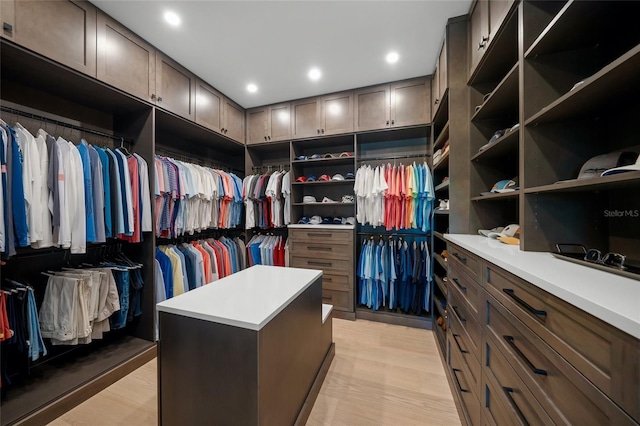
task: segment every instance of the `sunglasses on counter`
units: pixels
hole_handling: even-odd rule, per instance
[[[609,266],[614,267],[621,269],[625,269],[624,264],[626,260],[626,256],[618,253],[607,253],[603,256],[602,252],[596,249],[589,249],[584,256],[584,260],[589,262],[596,263]]]

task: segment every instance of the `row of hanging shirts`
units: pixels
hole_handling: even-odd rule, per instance
[[[282,227],[288,225],[290,220],[291,198],[291,185],[290,172],[286,171],[274,171],[276,172],[259,175],[250,175],[245,177],[243,181],[243,198],[246,209],[245,226],[246,229],[258,228],[264,229]]]

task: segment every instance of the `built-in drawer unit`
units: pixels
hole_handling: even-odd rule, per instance
[[[448,279],[450,292],[459,294],[461,298],[465,301],[472,312],[469,314],[480,322],[482,321],[482,316],[480,309],[482,302],[482,296],[483,292],[481,286],[474,279],[470,277],[460,265],[454,262],[450,261],[448,265]]]
[[[458,351],[452,350],[455,344],[452,340],[451,336],[448,337],[449,355],[449,364],[450,370],[453,380],[454,391],[457,392],[460,397],[461,404],[469,422],[473,425],[479,425],[481,418],[481,408],[480,404],[473,380],[469,371]]]
[[[290,240],[289,245],[290,252],[293,252],[297,255],[310,257],[314,257],[320,259],[343,259],[352,255],[353,245],[345,242],[333,242],[333,243],[309,241],[302,241],[295,239],[297,240]]]
[[[638,421],[640,420],[640,345],[638,341],[565,302],[487,262],[485,268],[485,281],[484,288],[516,317],[571,364],[576,369]]]
[[[455,313],[449,315],[449,332],[452,342],[450,350],[458,353],[466,365],[469,371],[468,379],[476,394],[479,395],[482,387],[481,382],[481,365],[479,360],[474,353],[474,346],[471,342],[469,335],[463,326],[458,317]]]
[[[333,290],[329,290],[323,287],[322,294],[323,303],[328,303],[333,305],[335,309],[339,309],[346,310],[350,309],[350,293],[347,291]]]
[[[325,271],[329,273],[332,272],[341,272],[346,271],[354,265],[350,259],[322,259],[311,257],[298,256],[295,252],[290,252],[291,260],[291,266],[296,268],[317,269]]]
[[[459,321],[468,341],[466,342],[467,348],[474,357],[479,361],[481,357],[481,323],[476,320],[476,313],[465,299],[460,294],[460,293],[452,289],[449,293],[448,310],[449,314],[456,317],[457,321]]]
[[[496,349],[501,351],[507,359],[511,360],[511,365],[545,410],[555,423],[582,425],[592,424],[597,425],[631,425],[636,423],[578,371],[495,299],[487,294],[486,301],[486,310],[485,331],[496,343]]]
[[[316,243],[321,243],[324,245],[329,245],[333,243],[353,244],[353,231],[349,230],[329,229],[322,228],[318,229],[306,228],[290,228],[289,233],[291,240],[303,242]]]
[[[480,274],[481,270],[481,259],[468,251],[459,247],[459,246],[452,244],[448,244],[447,248],[448,254],[448,261],[449,265],[455,264],[461,266],[470,277],[476,281],[480,282],[481,278]]]

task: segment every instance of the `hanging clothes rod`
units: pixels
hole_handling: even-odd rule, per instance
[[[426,238],[426,237],[430,236],[430,233],[412,233],[410,232],[404,233],[372,232],[358,232],[357,235],[367,236],[376,237],[374,236],[383,237],[418,237],[422,238],[422,237]]]
[[[39,121],[41,121],[63,127],[99,136],[113,140],[120,141],[122,145],[124,142],[131,144],[133,141],[117,136],[112,135],[102,132],[78,126],[61,121],[23,111],[17,109],[4,106],[0,106],[0,111],[9,113]]]
[[[252,170],[257,171],[262,171],[267,170],[265,171],[285,170],[289,170],[290,166],[289,164],[280,164],[278,165],[268,165],[256,166],[252,166]]]
[[[217,169],[223,170],[227,172],[231,172],[244,173],[244,170],[239,169],[213,161],[209,161],[205,159],[192,157],[187,155],[183,152],[175,151],[169,149],[156,147],[156,154],[159,155],[174,158],[178,160],[212,168]]]
[[[419,158],[426,159],[432,156],[429,154],[412,154],[414,155],[392,156],[385,156],[366,158],[360,158],[357,160],[358,162],[379,161],[395,160],[402,159],[415,159]]]

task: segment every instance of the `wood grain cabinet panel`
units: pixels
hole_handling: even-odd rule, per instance
[[[156,102],[158,106],[189,120],[195,121],[195,107],[196,77],[191,72],[160,52],[156,54],[156,86],[157,98]]]
[[[120,24],[99,11],[97,18],[97,78],[102,81],[146,101],[155,102],[156,49],[150,45]]]
[[[390,89],[390,105],[391,127],[399,127],[424,124],[428,123],[431,116],[431,88],[429,79],[423,78],[410,80],[391,84]]]
[[[349,133],[353,132],[353,92],[346,92],[325,96],[321,99],[321,115],[320,126],[321,134],[330,135]]]
[[[24,47],[92,77],[96,77],[96,28],[97,10],[90,2],[61,0],[49,1],[1,0],[0,5],[2,14],[3,28],[2,37],[7,38]]]
[[[222,118],[223,128],[221,129],[221,133],[230,138],[240,143],[244,143],[245,139],[245,113],[243,108],[231,100],[225,97],[223,100],[223,105]]]
[[[246,111],[246,129],[247,127],[246,142],[247,145],[257,144],[267,142],[267,138],[269,134],[269,125],[270,117],[269,106],[254,108]]]
[[[362,131],[389,128],[390,124],[390,85],[382,85],[359,90],[354,93],[354,127],[355,131]]]
[[[469,43],[470,60],[469,75],[471,75],[480,61],[486,50],[489,40],[489,17],[488,19],[489,9],[488,0],[478,0],[474,5],[471,11],[470,16]]]
[[[439,83],[438,87],[439,89],[437,98],[438,97],[441,102],[448,87],[447,64],[447,42],[445,38],[442,49],[439,56],[438,63],[438,79]],[[435,92],[432,92],[432,98],[436,97]]]
[[[271,105],[269,108],[269,128],[268,137],[269,141],[283,141],[291,139],[291,107],[289,103],[282,103],[284,104]]]
[[[217,91],[212,87],[206,83],[198,79],[196,86],[196,102],[195,111],[196,123],[208,128],[209,129],[221,133],[223,117],[224,96]]]
[[[438,61],[434,70],[431,84],[432,100],[432,107],[431,109],[432,113],[432,117],[434,117],[437,111],[439,103],[440,103],[441,99],[439,95],[440,91],[439,87],[440,81],[440,76],[439,63]]]
[[[291,121],[291,134],[292,138],[296,139],[321,135],[321,127],[320,123],[321,109],[321,98],[310,98],[306,99],[300,100],[291,103],[291,112],[292,116]]]
[[[473,381],[470,377],[470,373],[459,352],[452,349],[455,345],[449,332],[448,335],[448,345],[450,349],[448,352],[448,361],[454,384],[454,392],[457,392],[460,398],[464,413],[467,417],[467,424],[472,425],[479,425],[482,417],[482,412],[478,396],[474,386]]]
[[[508,13],[511,7],[514,3],[514,0],[489,0],[489,29],[490,39],[494,38]]]

